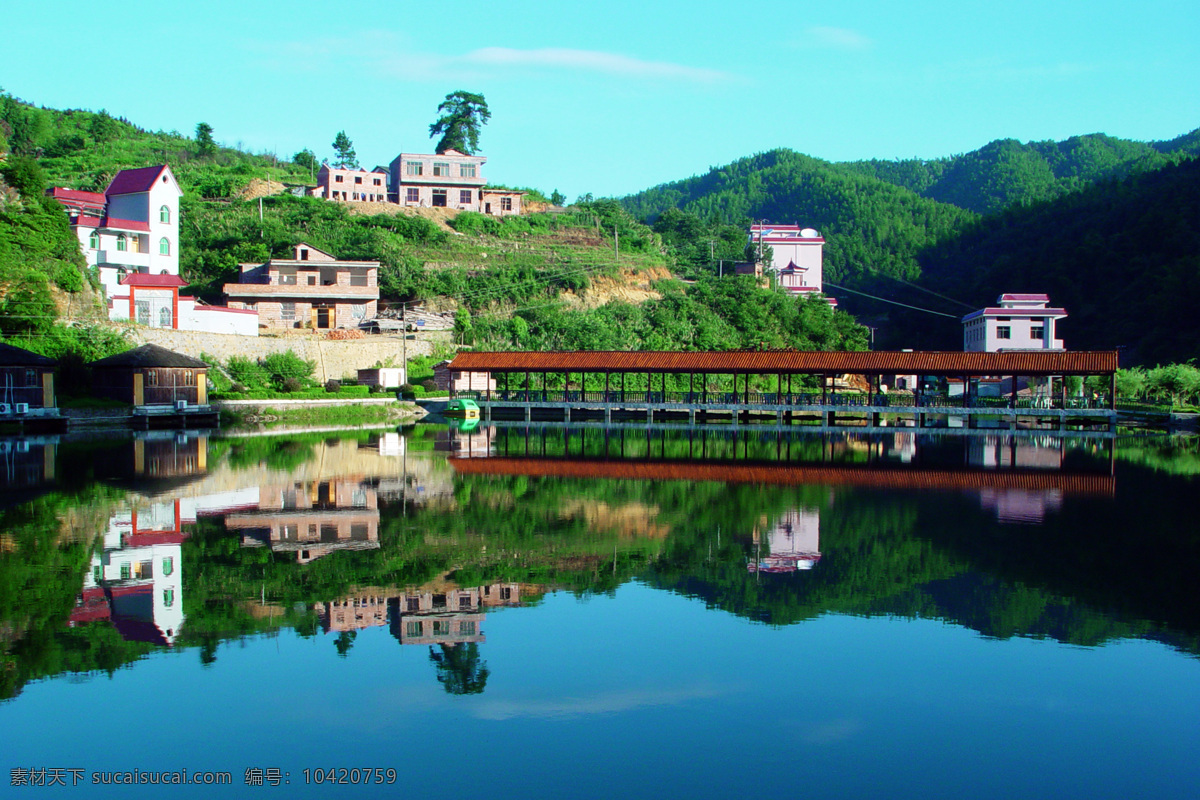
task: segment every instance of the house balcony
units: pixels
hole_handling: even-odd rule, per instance
[[[253,302],[262,300],[277,299],[289,301],[322,301],[339,299],[366,300],[379,299],[379,286],[326,285],[319,286],[280,284],[224,284],[223,291],[231,299],[241,299],[246,298]]]
[[[149,269],[151,256],[148,252],[110,250],[96,250],[97,265],[101,267],[107,266]]]

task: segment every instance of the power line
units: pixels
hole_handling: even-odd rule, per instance
[[[876,300],[881,302],[888,303],[927,313],[954,319],[959,319],[958,315],[950,314],[923,308],[876,296],[842,287],[824,280],[824,286],[829,286],[840,291],[856,294]]]
[[[933,291],[907,280],[881,272],[871,268],[872,274],[888,278],[907,285],[913,288],[939,298],[962,306],[971,310],[975,310],[977,306],[963,302],[942,294]]]

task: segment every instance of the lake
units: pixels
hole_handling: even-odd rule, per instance
[[[1200,776],[1200,601],[1200,528],[1195,521],[1200,454],[1195,438],[1087,436],[1065,432],[940,430],[869,435],[757,432],[751,427],[513,425],[241,436],[198,432],[0,442],[0,759],[10,796],[243,796],[734,797],[1194,797]]]

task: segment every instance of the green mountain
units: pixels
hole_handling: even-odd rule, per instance
[[[838,165],[854,172],[883,180],[908,189],[925,197],[983,214],[999,211],[1015,203],[1026,204],[1048,200],[1085,188],[1098,181],[1124,177],[1174,164],[1191,155],[1200,154],[1200,133],[1200,129],[1168,142],[1143,143],[1096,134],[1072,137],[1062,142],[1044,141],[1023,144],[1013,139],[996,140],[973,152],[948,158],[930,160],[860,161]]]
[[[1073,349],[1126,348],[1130,364],[1184,361],[1200,354],[1200,328],[1195,310],[1200,306],[1200,160],[1190,160],[1116,181],[1101,183],[1057,199],[1028,206],[1015,206],[965,229],[958,235],[921,255],[922,283],[947,295],[981,305],[992,302],[1001,291],[1044,291],[1071,315],[1060,326],[1067,345]],[[954,346],[961,341],[961,327],[954,323],[931,327],[925,314],[921,319],[902,311],[893,316],[894,328],[910,331],[919,341],[916,346]],[[937,299],[902,293],[901,298],[927,307],[951,309]]]
[[[919,275],[917,253],[947,238],[977,217],[975,213],[920,196],[915,192],[876,177],[861,174],[829,162],[781,149],[742,159],[699,176],[655,187],[621,199],[622,204],[637,218],[656,218],[673,207],[707,218],[735,222],[746,219],[764,219],[778,223],[797,222],[819,229],[825,237],[825,275],[829,282],[858,284],[876,272],[912,280]]]

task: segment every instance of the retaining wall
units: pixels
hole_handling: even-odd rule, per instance
[[[377,335],[358,340],[329,340],[315,334],[278,337],[263,336],[249,337],[239,335],[151,328],[139,326],[132,328],[131,336],[138,343],[152,343],[182,354],[198,358],[203,354],[224,363],[233,355],[256,359],[291,349],[298,357],[315,362],[314,378],[322,382],[329,379],[357,379],[357,369],[372,367],[384,362],[399,365],[404,347],[399,337]],[[430,355],[435,340],[423,337],[407,341],[407,356]]]

